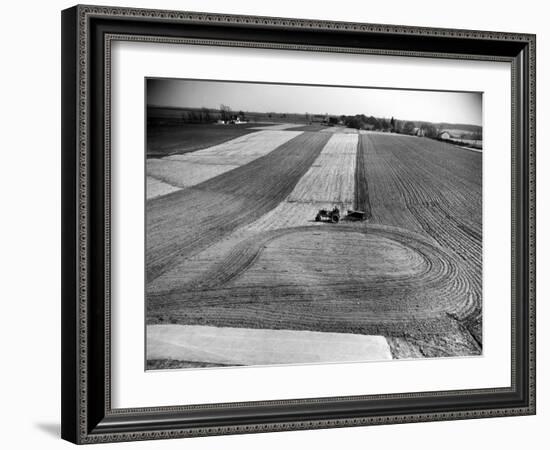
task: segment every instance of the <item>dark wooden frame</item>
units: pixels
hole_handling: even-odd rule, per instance
[[[88,6],[76,6],[62,12],[62,438],[77,443],[87,443],[334,427],[535,414],[535,36],[528,34],[425,28],[369,24]],[[512,326],[512,382],[510,387],[476,390],[290,400],[125,410],[112,409],[110,398],[110,45],[113,40],[128,40],[234,46],[462,59],[509,61],[512,66]]]

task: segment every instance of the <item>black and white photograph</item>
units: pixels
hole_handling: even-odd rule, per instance
[[[550,284],[544,274],[550,272],[550,202],[543,198],[550,189],[550,133],[543,132],[550,115],[550,30],[546,3],[534,0],[512,3],[465,0],[451,10],[435,0],[317,2],[237,0],[109,0],[97,4],[35,0],[5,3],[3,27],[3,95],[2,252],[3,344],[1,449],[67,450],[77,445],[138,450],[330,450],[359,447],[414,450],[540,449],[550,422],[550,389],[537,380],[548,378],[550,330],[544,319],[550,316]]]
[[[482,163],[483,157],[482,92],[434,91],[391,88],[304,85],[182,79],[149,78],[145,80],[146,110],[146,237],[146,370],[352,362],[479,356],[483,354],[482,241]]]

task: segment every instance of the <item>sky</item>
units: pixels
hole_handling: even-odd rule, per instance
[[[237,82],[168,79],[147,79],[147,104],[157,106],[180,107],[196,107],[219,108],[221,103],[237,111],[317,114],[346,115],[364,114],[370,116],[422,121],[482,125],[482,93],[429,91],[369,88],[291,85]]]

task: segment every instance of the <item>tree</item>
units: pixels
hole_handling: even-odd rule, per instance
[[[413,122],[408,121],[404,123],[401,130],[403,134],[412,134],[412,131],[413,133],[415,127]]]
[[[363,124],[362,120],[361,120],[360,116],[348,116],[345,121],[345,125],[350,128],[361,129]]]
[[[423,126],[424,130],[424,135],[427,137],[432,138],[436,138],[438,133],[436,127],[430,124]]]
[[[373,126],[373,129],[379,129],[381,128],[380,123],[375,117],[371,116],[367,118],[366,118],[365,122]]]
[[[220,110],[221,120],[225,121],[229,121],[231,118],[231,109],[229,106],[222,104],[220,106]]]
[[[201,107],[201,120],[204,122],[210,122],[211,120],[210,112],[207,108],[203,107],[202,109]]]

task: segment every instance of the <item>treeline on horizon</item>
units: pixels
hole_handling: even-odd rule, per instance
[[[313,114],[307,113],[254,112],[238,110],[234,110],[230,107],[222,104],[219,108],[196,108],[168,107],[151,105],[147,105],[147,120],[148,126],[162,125],[197,124],[233,121],[238,119],[242,122],[285,122],[311,124],[315,123],[324,124],[328,126],[343,125],[350,128],[406,134],[419,134],[426,137],[435,138],[443,131],[452,130],[462,139],[482,140],[482,127],[477,125],[442,122],[436,123],[432,122],[368,116],[364,114],[348,115]]]
[[[149,126],[164,125],[213,123],[219,121],[229,121],[239,119],[240,121],[255,122],[278,122],[307,123],[306,114],[290,113],[264,112],[254,112],[238,110],[234,110],[230,107],[225,105],[220,105],[220,108],[205,108],[207,107],[195,108],[169,107],[147,105],[147,122]]]
[[[437,138],[443,131],[452,130],[461,138],[475,140],[482,140],[482,126],[467,124],[456,124],[443,122],[437,123],[423,121],[405,120],[395,119],[394,117],[388,118],[379,118],[362,114],[358,114],[353,116],[341,116],[336,121],[345,125],[350,128],[406,134],[416,134],[431,138]],[[335,122],[335,119],[331,117],[329,121]]]

